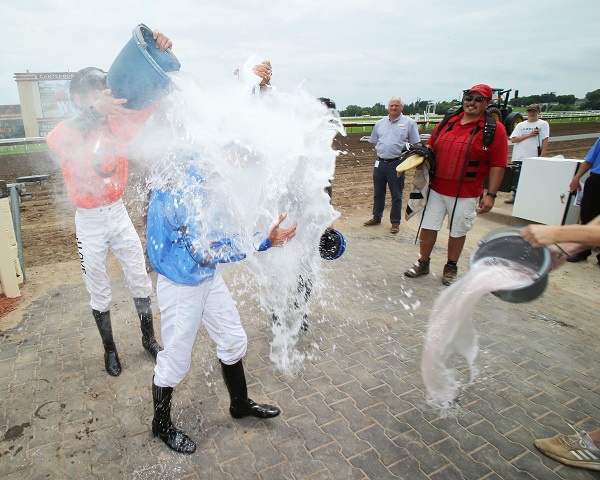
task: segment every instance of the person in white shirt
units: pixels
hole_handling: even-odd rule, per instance
[[[532,104],[527,107],[527,121],[517,124],[510,136],[510,140],[514,144],[511,162],[521,161],[525,158],[536,157],[544,157],[546,154],[550,130],[548,122],[538,118],[540,110],[539,104]],[[515,199],[516,190],[511,198],[504,203],[513,204]]]

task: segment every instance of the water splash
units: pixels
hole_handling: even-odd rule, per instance
[[[202,186],[184,196],[186,202],[198,203],[197,214],[208,228],[237,236],[237,242],[248,255],[242,264],[247,274],[232,282],[234,298],[238,296],[235,289],[255,290],[266,321],[273,319],[271,357],[277,368],[288,373],[298,369],[305,358],[317,354],[315,345],[302,352],[295,347],[302,322],[310,314],[310,304],[319,304],[322,288],[321,270],[322,262],[318,249],[320,235],[340,216],[330,204],[325,188],[333,177],[337,152],[331,147],[334,136],[343,130],[339,116],[302,90],[287,93],[272,89],[258,98],[249,96],[243,84],[230,81],[209,89],[180,71],[172,76],[177,88],[136,143],[140,157],[152,159],[153,188],[180,188],[186,170],[192,164],[202,172]],[[285,246],[254,255],[257,231],[264,238],[279,215],[284,212],[289,215],[283,226],[298,221],[297,236]]]
[[[455,369],[449,365],[452,354],[458,354],[466,360],[470,371],[469,383],[473,382],[478,373],[474,363],[479,350],[476,332],[473,325],[472,316],[475,305],[485,294],[500,290],[510,290],[530,285],[535,272],[514,262],[492,257],[483,259],[475,263],[467,274],[441,293],[434,303],[428,324],[422,356],[421,371],[423,380],[430,402],[437,407],[450,408],[454,405],[461,383],[457,378]]]

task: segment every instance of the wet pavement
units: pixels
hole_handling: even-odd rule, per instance
[[[570,432],[567,422],[589,430],[600,425],[600,350],[597,301],[551,284],[541,299],[525,304],[508,304],[489,294],[475,307],[474,320],[481,348],[476,364],[480,372],[476,382],[461,389],[458,409],[444,416],[427,403],[420,373],[421,348],[431,306],[442,289],[441,273],[445,251],[436,247],[430,275],[410,281],[401,275],[417,256],[413,231],[402,228],[398,235],[390,235],[387,228],[349,230],[346,255],[324,265],[328,287],[322,304],[313,305],[309,332],[301,335],[298,349],[319,354],[304,363],[304,368],[295,377],[276,371],[269,359],[270,325],[251,293],[239,296],[233,288],[250,341],[245,361],[250,395],[255,401],[269,401],[283,408],[280,417],[265,421],[251,418],[235,420],[228,415],[228,397],[211,341],[201,328],[189,375],[175,391],[173,413],[175,422],[198,443],[197,451],[190,456],[173,452],[151,434],[152,402],[151,396],[152,358],[143,351],[134,306],[122,278],[114,279],[113,327],[124,370],[120,377],[112,378],[104,372],[101,343],[88,305],[88,297],[79,276],[35,299],[17,327],[0,335],[0,422],[3,434],[0,450],[0,477],[12,479],[128,478],[133,479],[390,479],[600,479],[600,473],[566,467],[540,454],[533,445],[534,439]],[[455,358],[461,380],[469,378],[465,360]],[[466,253],[459,264],[459,273],[466,271]],[[231,278],[240,266],[231,265],[226,276]]]

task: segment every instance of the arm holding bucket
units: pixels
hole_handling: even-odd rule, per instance
[[[123,107],[123,104],[127,102],[127,99],[117,99],[112,96],[112,91],[109,89],[105,89],[99,97],[92,104],[93,108],[103,117],[111,115],[127,115],[136,114],[136,111]]]
[[[153,37],[156,42],[156,46],[159,50],[164,51],[172,47],[173,43],[172,40],[162,33],[157,30],[153,30]]]
[[[254,66],[253,69],[253,73],[263,79],[260,83],[260,87],[265,87],[270,84],[270,80],[272,75],[272,67],[269,61],[266,60],[261,63]]]
[[[550,248],[553,260],[552,267],[554,270],[564,263],[569,256],[585,250],[592,246],[600,246],[600,215],[586,225],[567,225],[559,226],[537,225],[530,225],[524,228],[521,232],[521,236],[527,241],[535,247],[540,247],[546,245],[551,245]]]

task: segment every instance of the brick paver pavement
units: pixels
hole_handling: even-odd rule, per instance
[[[282,408],[282,415],[267,422],[251,418],[234,421],[228,414],[228,397],[210,340],[201,328],[189,376],[175,391],[174,420],[199,444],[196,453],[188,456],[175,453],[151,435],[152,402],[151,395],[152,360],[142,349],[138,323],[123,279],[114,281],[113,325],[124,371],[120,377],[112,378],[104,372],[101,345],[88,305],[88,297],[78,277],[32,302],[18,327],[0,335],[0,425],[4,434],[0,449],[0,478],[60,479],[86,478],[314,479],[570,479],[600,478],[600,474],[562,466],[536,451],[533,439],[569,432],[567,421],[588,430],[600,426],[600,350],[597,303],[551,286],[537,302],[510,305],[489,294],[476,306],[474,319],[481,349],[476,363],[481,373],[475,383],[462,388],[458,410],[444,417],[426,402],[420,371],[420,356],[429,310],[442,288],[438,264],[429,276],[412,280],[404,279],[402,272],[417,257],[412,234],[402,231],[396,236],[368,230],[348,235],[348,250],[342,258],[324,265],[328,286],[323,303],[313,306],[310,331],[300,339],[298,349],[311,350],[318,344],[317,354],[295,377],[276,371],[269,360],[270,325],[249,294],[240,310],[251,342],[245,362],[251,396],[258,401],[270,400]],[[455,359],[464,380],[468,374],[464,360]],[[230,277],[240,266],[228,266]]]

